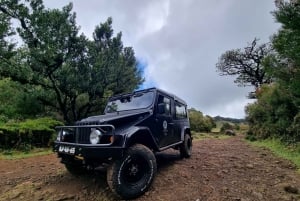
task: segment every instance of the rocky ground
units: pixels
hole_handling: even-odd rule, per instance
[[[226,139],[207,139],[199,141],[194,141],[193,154],[190,159],[180,159],[178,151],[168,151],[157,155],[158,167],[158,172],[154,181],[148,192],[136,200],[145,201],[155,200],[176,201],[174,200],[183,201],[216,201],[220,200],[241,201],[271,201],[300,200],[300,175],[294,165],[288,161],[273,156],[269,150],[253,147],[243,140],[242,136],[237,136]],[[54,153],[49,155],[17,160],[0,160],[0,201],[15,200],[21,200],[25,201],[38,200],[53,200],[57,201],[74,200],[118,200],[111,192],[106,183],[106,175],[105,170],[78,177],[73,176],[67,172]]]

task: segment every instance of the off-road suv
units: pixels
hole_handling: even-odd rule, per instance
[[[186,103],[181,99],[174,95],[155,88],[150,89],[142,90],[127,94],[123,94],[111,97],[107,104],[104,115],[89,117],[78,122],[73,126],[65,126],[57,127],[58,131],[57,139],[54,144],[54,149],[58,154],[68,171],[73,174],[80,174],[89,169],[94,169],[104,165],[108,165],[107,176],[107,181],[112,191],[124,199],[129,199],[137,197],[141,195],[148,189],[152,182],[157,169],[156,159],[154,153],[159,152],[170,148],[179,149],[181,157],[191,157],[192,141]]]

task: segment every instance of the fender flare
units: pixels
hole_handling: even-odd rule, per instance
[[[144,145],[151,149],[156,151],[159,150],[159,147],[157,143],[152,134],[151,130],[147,127],[141,127],[135,126],[129,130],[126,134],[125,136],[125,140],[123,146],[125,148],[127,148],[132,145],[136,143],[139,143]]]
[[[191,136],[189,137],[193,137],[191,135],[190,127],[186,126],[184,127],[183,128],[181,132],[181,141],[184,141],[184,138],[185,134],[189,134]]]

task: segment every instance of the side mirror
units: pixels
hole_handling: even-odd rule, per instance
[[[158,113],[160,114],[164,114],[165,112],[165,103],[159,103],[158,106]]]

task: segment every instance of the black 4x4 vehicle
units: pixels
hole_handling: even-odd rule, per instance
[[[73,126],[66,126],[56,127],[59,131],[58,137],[54,144],[54,149],[58,154],[68,171],[74,174],[78,174],[82,173],[88,169],[96,168],[104,164],[108,164],[107,177],[107,182],[113,192],[125,199],[129,199],[137,197],[143,194],[151,184],[157,169],[156,164],[156,159],[154,153],[165,150],[169,148],[179,149],[181,156],[186,158],[191,157],[192,141],[186,103],[181,99],[176,96],[155,88],[145,89],[128,94],[123,94],[111,97],[108,102],[104,115],[89,117],[78,122]]]

